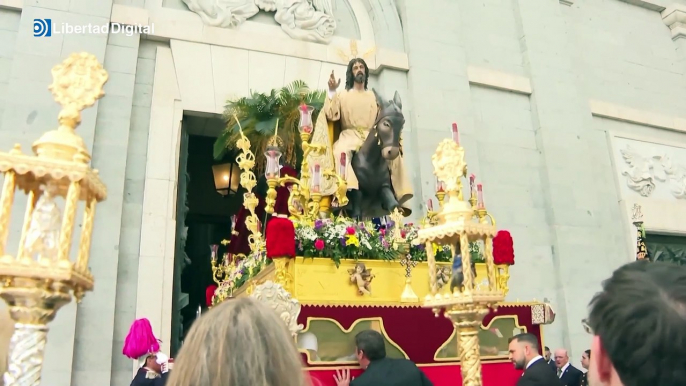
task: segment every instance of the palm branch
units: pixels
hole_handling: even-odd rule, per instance
[[[301,142],[298,126],[300,114],[298,108],[301,102],[314,107],[313,118],[315,122],[319,112],[323,107],[326,92],[322,90],[310,90],[306,83],[300,80],[296,80],[279,90],[273,89],[267,94],[252,91],[250,96],[227,102],[224,115],[227,123],[226,128],[216,140],[214,146],[214,159],[220,159],[229,151],[236,149],[235,145],[240,135],[238,121],[242,127],[244,135],[251,141],[251,151],[256,155],[256,173],[263,173],[266,161],[263,155],[267,146],[273,139],[275,132],[277,120],[279,124],[278,131],[278,144],[283,154],[282,157],[284,162],[298,169],[302,158]]]

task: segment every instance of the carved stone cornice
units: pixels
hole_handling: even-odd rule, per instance
[[[686,38],[686,5],[678,4],[673,4],[666,9],[661,13],[663,21],[666,25],[670,28],[673,40],[677,40],[681,38]]]

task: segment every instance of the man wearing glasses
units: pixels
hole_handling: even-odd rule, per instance
[[[640,260],[618,268],[610,278],[603,283],[603,290],[591,300],[589,318],[583,321],[585,329],[593,336],[588,376],[590,386],[680,386],[686,384],[686,267],[667,263]]]

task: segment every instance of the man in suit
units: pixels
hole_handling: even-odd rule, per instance
[[[334,376],[337,386],[433,386],[423,372],[411,361],[404,359],[398,359],[386,358],[385,342],[383,337],[378,331],[366,330],[356,334],[355,339],[357,360],[364,371],[358,378],[351,380],[349,370],[338,370]]]
[[[573,366],[569,362],[568,352],[564,349],[560,348],[555,351],[555,361],[557,369],[557,376],[561,379],[563,386],[580,386],[583,372]]]
[[[517,369],[523,369],[524,372],[515,386],[562,386],[561,382],[554,372],[539,353],[539,345],[536,336],[528,333],[522,333],[511,338],[509,344],[509,358]]]
[[[550,348],[547,346],[545,346],[544,355],[544,357],[549,366],[554,370],[557,371],[557,367],[556,366],[555,361],[552,357],[552,354]]]
[[[584,328],[592,337],[588,378],[590,386],[681,386],[686,384],[686,282],[686,267],[659,261],[654,262],[644,259],[619,267],[602,286],[602,290],[591,299],[589,318],[583,321]]]

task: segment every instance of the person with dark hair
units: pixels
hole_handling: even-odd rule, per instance
[[[539,353],[539,346],[537,337],[529,333],[522,333],[511,338],[509,342],[509,358],[516,369],[524,370],[523,374],[519,379],[516,386],[563,386],[560,380],[555,374],[544,358]]]
[[[397,359],[387,358],[384,337],[376,330],[363,330],[355,336],[356,353],[359,364],[364,371],[360,377],[351,380],[349,370],[336,371],[334,378],[338,386],[376,386],[380,385],[389,386],[433,386],[432,382],[425,375],[414,363],[406,359]]]
[[[602,285],[602,290],[591,299],[589,318],[583,321],[586,331],[593,335],[588,377],[590,386],[680,386],[686,384],[686,302],[686,267],[664,262],[654,262],[639,260],[618,268]]]
[[[350,217],[358,218],[364,215],[361,211],[362,191],[357,177],[350,164],[354,153],[361,147],[375,125],[379,111],[376,94],[368,89],[369,69],[363,58],[354,58],[348,63],[344,91],[338,92],[341,80],[336,78],[332,70],[328,83],[328,94],[314,129],[312,142],[327,144],[327,154],[311,153],[308,157],[310,165],[318,163],[323,167],[338,170],[341,163],[345,165],[345,175],[348,191]],[[382,207],[391,212],[394,208],[385,207],[392,204],[400,210],[407,213],[411,212],[405,203],[413,197],[413,190],[404,163],[402,153],[402,142],[398,147],[386,149],[390,153],[398,155],[391,159],[386,159],[396,203],[382,202]],[[333,177],[327,177],[322,180],[321,193],[324,197],[333,194],[338,187]],[[334,165],[326,165],[333,160]]]
[[[591,355],[591,351],[590,349],[585,351],[582,355],[581,362],[582,367],[586,370],[588,370],[582,375],[581,382],[581,386],[589,386],[588,380],[588,376],[589,362]]]

